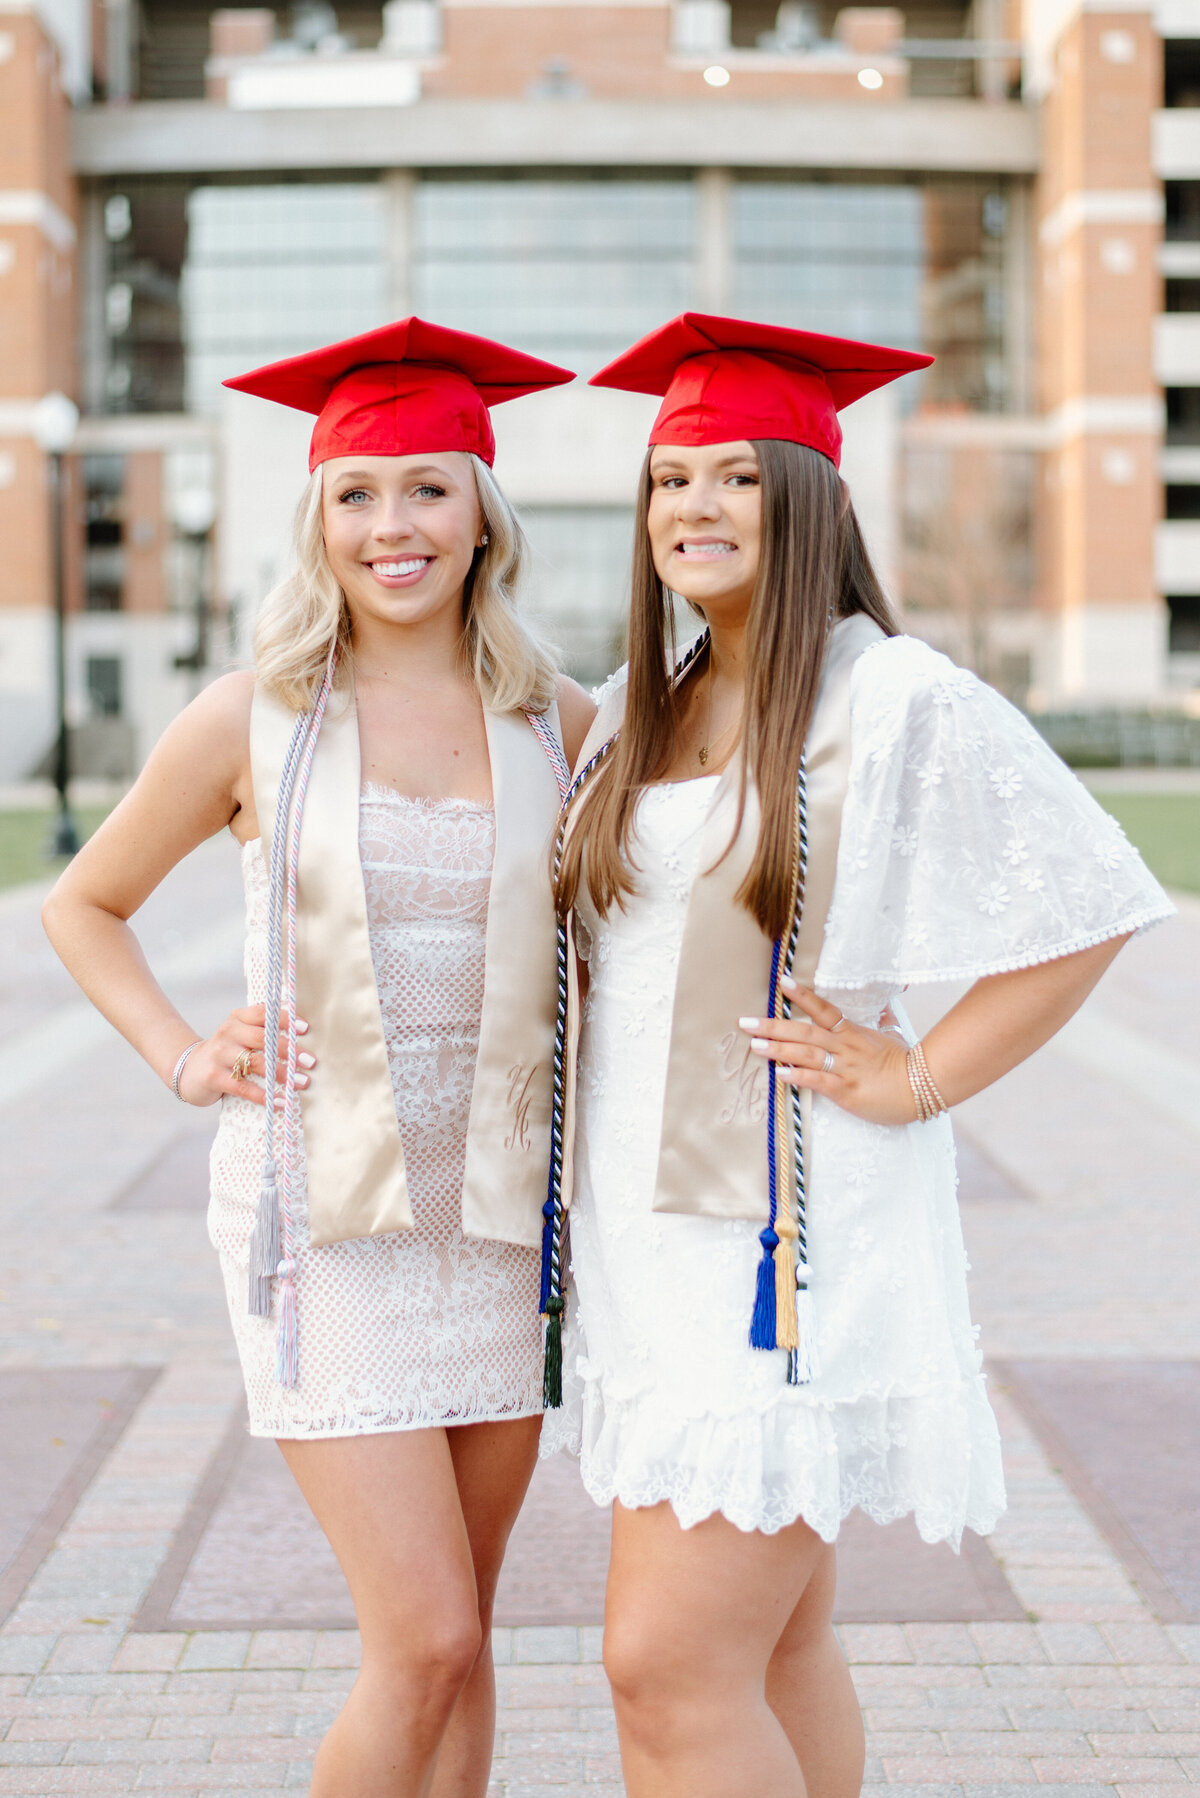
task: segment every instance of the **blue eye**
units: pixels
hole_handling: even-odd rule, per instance
[[[417,497],[424,498],[431,497],[436,498],[445,496],[445,489],[433,484],[424,483],[415,490]]]
[[[357,488],[345,491],[340,497],[340,503],[344,504],[366,499],[368,496],[363,488]]]

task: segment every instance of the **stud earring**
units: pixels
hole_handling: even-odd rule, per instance
[[[479,548],[486,547],[490,540],[489,533],[485,530],[481,536]]]

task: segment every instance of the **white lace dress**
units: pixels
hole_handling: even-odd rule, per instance
[[[541,1409],[541,1333],[538,1315],[539,1257],[535,1250],[462,1235],[460,1194],[483,991],[485,936],[495,829],[492,808],[468,802],[413,800],[371,785],[361,795],[359,834],[371,944],[415,1226],[412,1230],[299,1250],[296,1277],[300,1354],[298,1385],[286,1390],[276,1379],[275,1320],[247,1316],[248,1251],[257,1202],[264,1136],[264,1111],[242,1100],[225,1100],[211,1161],[210,1238],[218,1250],[249,1403],[251,1434],[281,1438],[358,1435],[537,1415]],[[242,856],[247,908],[246,969],[250,1002],[262,1001],[265,992],[267,872],[260,842],[246,843]],[[307,1206],[301,1161],[295,1205],[299,1243],[306,1244]]]
[[[564,1409],[546,1415],[542,1453],[573,1448],[592,1499],[635,1507],[669,1501],[685,1528],[718,1511],[741,1529],[774,1532],[801,1516],[828,1541],[854,1507],[884,1523],[911,1512],[924,1539],[958,1544],[965,1525],[986,1534],[1005,1507],[1000,1448],[968,1305],[950,1121],[896,1128],[866,1124],[817,1094],[807,1141],[808,1233],[819,1372],[809,1386],[788,1387],[785,1354],[749,1348],[759,1225],[652,1211],[677,963],[713,778],[648,788],[636,815],[637,895],[601,920],[585,899],[580,916],[592,939],[580,1051],[575,1180],[564,1352]],[[872,1024],[912,981],[969,979],[1061,955],[1170,915],[1170,904],[1121,833],[1018,713],[976,679],[913,640],[896,638],[863,653],[851,679],[852,759],[833,900],[816,983],[852,1020]]]

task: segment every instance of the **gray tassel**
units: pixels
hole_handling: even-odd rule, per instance
[[[264,1163],[255,1227],[251,1236],[248,1306],[251,1315],[266,1317],[271,1316],[271,1281],[275,1276],[281,1255],[279,1206],[273,1158]]]

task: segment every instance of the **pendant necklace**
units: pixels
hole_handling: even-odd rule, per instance
[[[711,736],[712,708],[712,674],[710,661],[707,671],[707,711],[704,741],[697,752],[701,766],[706,766],[710,755],[709,743]]]

